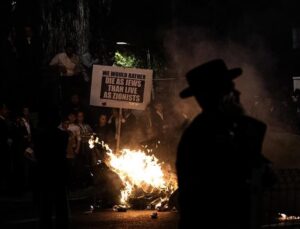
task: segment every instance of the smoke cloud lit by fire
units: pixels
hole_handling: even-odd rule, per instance
[[[237,87],[241,92],[241,99],[246,109],[249,113],[256,97],[267,98],[271,98],[271,93],[267,91],[264,80],[265,80],[269,77],[258,69],[258,65],[264,64],[264,72],[270,72],[272,68],[272,58],[262,46],[262,44],[258,44],[254,52],[249,48],[240,44],[234,43],[230,41],[220,41],[212,39],[205,29],[181,29],[169,33],[165,43],[168,53],[168,57],[170,61],[170,69],[178,75],[178,85],[176,85],[177,90],[174,94],[175,105],[180,100],[178,93],[187,85],[184,76],[187,71],[196,66],[210,60],[217,58],[223,58],[227,64],[229,68],[241,67],[243,70],[242,76],[237,79],[236,82]],[[195,109],[194,113],[198,113],[199,110]],[[185,113],[191,114],[190,110]],[[195,108],[194,103],[191,107]],[[216,79],[216,85],[218,82]]]
[[[262,39],[257,35],[250,36],[247,42],[243,44],[232,41],[228,39],[222,40],[218,40],[205,29],[185,28],[170,31],[166,34],[165,47],[168,55],[169,65],[169,69],[172,74],[177,76],[177,79],[173,86],[174,89],[169,100],[172,104],[173,108],[179,113],[187,115],[188,119],[192,120],[201,110],[196,102],[194,98],[183,99],[179,98],[179,92],[187,86],[185,78],[185,73],[192,68],[207,61],[217,58],[223,58],[229,68],[241,67],[243,71],[242,75],[235,80],[236,87],[241,93],[241,101],[246,111],[246,113],[267,123],[268,127],[268,131],[266,135],[265,148],[264,153],[268,157],[276,164],[280,167],[284,167],[295,166],[295,162],[285,160],[285,164],[281,162],[283,156],[282,153],[289,150],[284,143],[288,138],[287,134],[294,132],[290,117],[290,103],[288,95],[292,93],[292,79],[289,85],[281,85],[281,91],[276,90],[280,84],[275,76],[277,68],[277,59],[267,47]],[[276,133],[285,133],[285,135],[278,134]],[[291,155],[296,151],[292,150]],[[278,146],[278,142],[283,143]]]

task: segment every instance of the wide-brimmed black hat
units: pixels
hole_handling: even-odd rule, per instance
[[[218,91],[226,90],[229,86],[227,85],[232,85],[232,80],[242,74],[242,69],[238,68],[228,69],[225,63],[222,59],[215,59],[203,64],[198,66],[187,72],[186,76],[187,82],[188,80],[189,87],[180,92],[180,98],[186,98],[191,96],[205,94],[214,93]]]

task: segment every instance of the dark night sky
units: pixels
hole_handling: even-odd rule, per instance
[[[221,39],[228,36],[243,40],[250,33],[260,33],[272,42],[284,37],[285,29],[290,29],[291,25],[295,24],[299,24],[299,17],[296,11],[296,0],[291,0],[287,1],[281,0],[270,1],[262,0],[247,0],[243,1],[233,0],[201,0],[197,1],[193,0],[145,0],[141,1],[137,0],[111,0],[111,14],[106,24],[110,24],[111,30],[115,34],[117,29],[126,36],[130,36],[133,32],[132,38],[137,34],[144,33],[144,37],[155,36],[158,29],[180,25],[194,25],[206,27],[215,32]],[[17,13],[16,23],[32,22],[36,23],[40,22],[38,6],[49,1],[23,0],[17,0]],[[9,4],[13,0],[2,0],[1,7],[2,25],[11,21],[9,13]],[[60,3],[68,8],[74,5],[74,1],[69,0],[65,0]],[[102,2],[110,2],[107,0],[102,0]],[[88,2],[97,2],[92,0]],[[58,0],[53,1],[60,2]]]
[[[249,40],[255,36],[259,37],[268,49],[272,51],[279,58],[281,62],[293,62],[285,58],[291,58],[295,53],[292,49],[292,28],[297,27],[300,23],[295,0],[286,1],[282,0],[269,1],[263,0],[247,0],[243,1],[233,0],[203,0],[199,1],[187,0],[164,1],[152,0],[140,1],[133,0],[129,1],[113,1],[112,14],[114,19],[113,24],[120,31],[128,32],[127,36],[138,37],[145,40],[155,37],[161,40],[160,33],[165,28],[170,28],[180,26],[193,26],[204,27],[210,31],[214,39],[225,40],[231,40],[248,46]]]
[[[205,28],[210,31],[211,37],[217,40],[231,40],[246,45],[249,43],[249,39],[257,35],[267,47],[270,50],[278,57],[283,65],[296,65],[291,64],[298,55],[296,50],[292,50],[292,27],[296,27],[300,25],[300,17],[297,11],[296,0],[276,0],[272,1],[262,0],[247,0],[243,1],[233,0],[202,0],[198,1],[190,0],[126,0],[104,0],[100,1],[88,0],[89,4],[111,3],[109,15],[105,18],[98,17],[94,21],[96,31],[100,27],[105,27],[104,32],[107,39],[132,41],[134,43],[138,43],[144,46],[150,46],[156,43],[161,43],[164,38],[164,30],[176,27],[186,27],[195,26]],[[70,9],[74,5],[74,1],[70,0],[61,1],[57,0],[40,1],[34,0],[17,0],[17,7],[13,17],[9,10],[12,0],[3,0],[1,3],[1,23],[3,27],[9,23],[18,25],[28,22],[33,22],[38,27],[41,20],[38,6],[41,6],[47,2],[57,2],[62,6]],[[288,66],[290,71],[300,71],[293,66]],[[90,9],[90,13],[94,10],[94,16],[99,12],[94,9]],[[100,19],[102,22],[97,23]]]
[[[208,28],[217,39],[232,39],[241,43],[247,42],[250,35],[257,34],[265,39],[270,48],[276,52],[284,52],[292,46],[292,36],[291,31],[292,27],[300,23],[299,17],[296,11],[296,0],[287,1],[281,0],[270,1],[262,0],[263,1],[253,0],[240,1],[234,0],[203,0],[199,1],[187,0],[160,1],[156,0],[146,0],[144,1],[131,0],[127,1],[113,1],[112,8],[113,24],[117,30],[124,34],[128,31],[128,37],[133,33],[132,38],[139,34],[143,39],[160,35],[161,29],[179,26],[196,26]]]

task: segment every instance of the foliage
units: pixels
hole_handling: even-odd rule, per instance
[[[143,49],[131,50],[125,49],[127,50],[117,50],[115,53],[114,57],[114,61],[117,66],[128,67],[147,68],[151,68],[156,76],[161,77],[165,76],[166,66],[166,62],[162,54],[154,50],[151,54],[151,57],[149,54],[149,61],[147,55]]]
[[[115,54],[114,59],[115,57],[115,63],[117,66],[130,67],[138,67],[139,65],[139,61],[135,56],[135,55],[127,53],[121,53],[118,51],[116,51]]]

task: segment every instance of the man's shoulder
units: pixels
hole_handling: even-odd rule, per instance
[[[62,52],[60,53],[55,54],[53,58],[51,59],[50,64],[51,66],[52,62],[59,60],[63,58],[65,58],[65,53]]]
[[[53,57],[60,58],[67,56],[66,55],[66,53],[62,52],[58,53]]]
[[[76,131],[80,130],[80,128],[77,124],[71,123],[70,122],[68,129],[72,131]]]
[[[244,115],[243,117],[242,115],[241,121],[245,123],[250,126],[258,127],[259,128],[266,129],[267,127],[266,123],[265,123],[262,121],[250,116],[246,115]]]
[[[208,124],[208,120],[204,117],[202,117],[204,116],[200,114],[198,115],[197,115],[187,127],[184,132],[184,134],[192,133],[196,131],[198,132],[199,131],[204,131],[205,128],[209,126]]]
[[[212,118],[212,117],[206,115],[201,113],[202,114],[197,115],[192,121],[190,125],[191,127],[195,127],[199,126],[206,125],[211,122]]]

